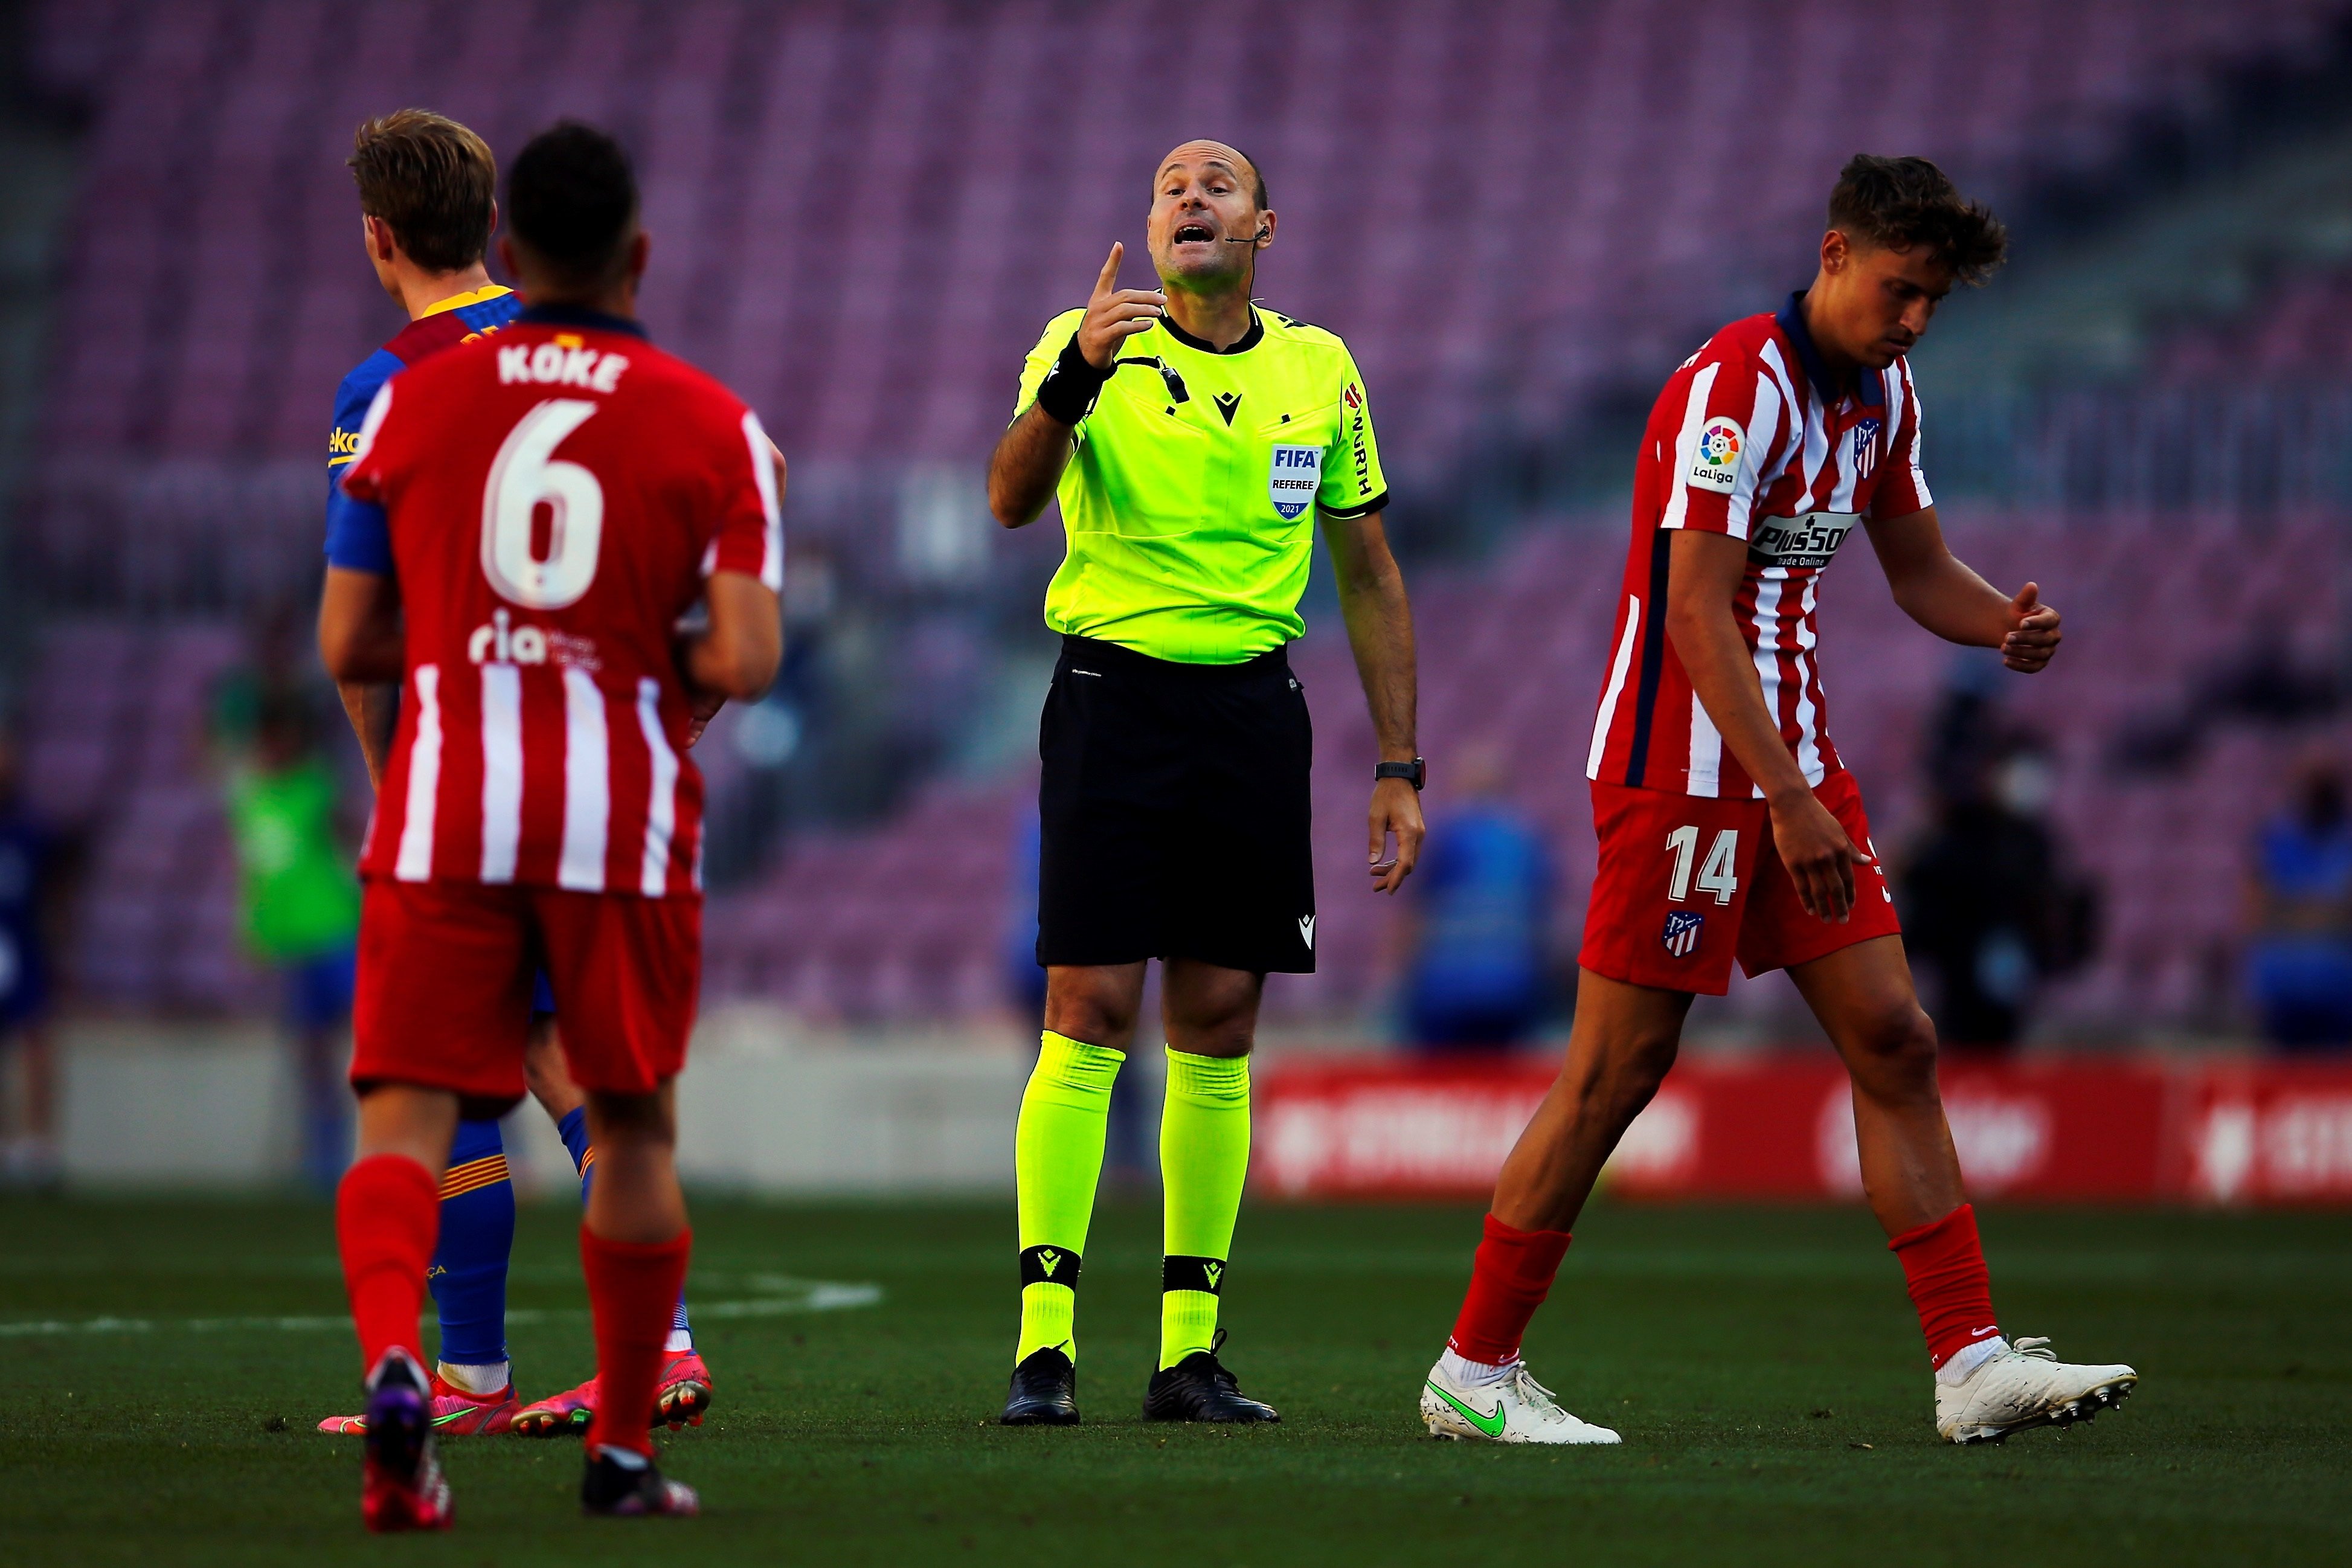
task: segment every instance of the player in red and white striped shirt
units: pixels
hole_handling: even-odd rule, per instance
[[[504,259],[533,304],[499,334],[441,353],[387,381],[367,416],[341,487],[383,532],[371,547],[348,525],[331,563],[320,625],[322,658],[338,681],[401,681],[402,707],[367,845],[352,1081],[361,1095],[360,1152],[340,1192],[338,1233],[369,1381],[364,1516],[378,1530],[446,1525],[448,1501],[424,1423],[417,1319],[436,1217],[438,1178],[458,1113],[495,1114],[521,1098],[534,967],[544,963],[600,1160],[581,1241],[593,1312],[602,1397],[592,1426],[583,1501],[592,1512],[693,1512],[694,1494],[653,1469],[646,1417],[690,1243],[673,1159],[672,1079],[682,1066],[698,985],[702,784],[687,751],[699,710],[764,689],[781,655],[782,535],[772,449],[754,416],[714,380],[652,346],[632,317],[646,250],[627,159],[602,132],[563,124],[527,145],[512,170]],[[681,636],[680,620],[699,603],[709,610],[703,629]]]
[[[1710,798],[1764,798],[1764,787],[1744,769],[1698,699],[1667,626],[1673,532],[1719,534],[1747,545],[1731,615],[1754,663],[1766,707],[1810,786],[1841,769],[1824,726],[1822,689],[1815,654],[1819,582],[1856,523],[1917,517],[1933,503],[1917,459],[1919,405],[1904,359],[1833,380],[1807,326],[1799,292],[1774,313],[1749,317],[1722,329],[1674,374],[1654,406],[1636,466],[1634,510],[1639,525],[1627,564],[1608,678],[1594,729],[1587,776],[1598,782]]]
[[[1825,571],[1853,531],[1866,532],[1898,605],[1925,628],[1954,643],[1999,648],[2011,669],[2038,672],[2057,649],[2060,620],[2031,584],[2006,596],[1948,553],[1919,464],[1919,405],[1905,358],[1955,282],[1979,282],[2002,258],[2005,231],[1925,160],[1856,157],[1834,188],[1815,282],[1780,309],[1728,325],[1674,373],[1650,416],[1636,472],[1633,546],[1588,763],[1601,851],[1584,937],[1575,1022],[1564,1069],[1505,1164],[1455,1331],[1422,1393],[1423,1418],[1438,1436],[1546,1443],[1615,1443],[1617,1434],[1571,1417],[1525,1371],[1519,1346],[1601,1165],[1670,1068],[1693,995],[1725,992],[1735,956],[1750,975],[1785,967],[1849,1067],[1865,1191],[1904,1267],[1936,1371],[1938,1431],[1961,1443],[2091,1415],[2131,1389],[2131,1368],[2068,1366],[2000,1336],[1979,1238],[1937,1089],[1935,1031],[1916,999],[1859,793],[1828,736],[1816,654],[1818,591]]]

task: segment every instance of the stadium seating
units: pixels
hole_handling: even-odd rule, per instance
[[[71,972],[84,1002],[138,1008],[252,1008],[268,994],[235,956],[229,859],[200,750],[203,690],[239,649],[226,623],[123,611],[264,604],[315,574],[320,435],[334,380],[397,322],[360,265],[340,148],[359,118],[415,100],[467,118],[504,149],[561,112],[614,123],[639,149],[657,257],[644,303],[656,332],[741,388],[809,477],[974,463],[1009,409],[1013,367],[1050,312],[1078,299],[1110,238],[1139,239],[1144,167],[1182,133],[1226,134],[1263,158],[1284,225],[1261,290],[1278,306],[1346,332],[1374,391],[1387,463],[1403,483],[1438,485],[1484,431],[1549,429],[1595,389],[1650,383],[1729,309],[1769,305],[1795,276],[1754,258],[1800,254],[1834,166],[1859,146],[1932,153],[1994,195],[2040,171],[2101,166],[2144,116],[2195,104],[2218,64],[2297,50],[2342,19],[2342,0],[1943,1],[1892,10],[1863,0],[1494,0],[907,3],[607,0],[572,5],[295,0],[55,0],[36,9],[34,72],[94,110],[23,545],[50,600],[91,609],[46,629],[26,721],[36,802],[92,837]],[[1975,516],[1955,530],[1997,574],[2037,574],[2080,633],[2065,669],[2017,697],[2062,753],[2061,824],[2109,888],[2113,941],[2068,997],[2188,1020],[2228,991],[2231,868],[2294,738],[2225,726],[2178,778],[2115,781],[2106,749],[2140,714],[2188,701],[2243,611],[2320,640],[2341,612],[2317,521]],[[771,996],[819,1018],[889,1019],[969,1014],[998,1004],[1011,842],[1025,784],[934,787],[883,827],[798,841],[772,874],[711,905],[711,994]],[[1416,580],[1433,810],[1445,801],[1445,758],[1492,735],[1561,856],[1560,911],[1572,936],[1591,855],[1580,773],[1623,537],[1613,518],[1549,521],[1482,568]],[[1326,623],[1299,652],[1318,710],[1322,972],[1275,989],[1278,1013],[1360,1016],[1391,965],[1391,912],[1352,888],[1369,737],[1343,648]],[[1948,658],[1895,618],[1856,560],[1825,609],[1833,723],[1891,844],[1916,824],[1916,731]],[[793,523],[850,560],[876,536],[870,483],[795,484]],[[2340,283],[2256,331],[2266,368],[2343,359]],[[2304,354],[2309,321],[2337,333]],[[1206,51],[1179,77],[1178,45]]]
[[[2352,269],[2310,272],[2286,279],[2241,316],[2176,333],[2150,369],[2156,377],[2179,385],[2216,381],[2272,381],[2340,380],[2352,362]]]
[[[640,150],[657,255],[644,305],[656,331],[743,391],[795,460],[968,459],[983,450],[1009,408],[1014,366],[1051,313],[1080,299],[1111,238],[1137,245],[1150,163],[1184,133],[1221,133],[1262,157],[1284,225],[1261,289],[1278,307],[1345,331],[1369,376],[1393,478],[1426,486],[1451,473],[1475,433],[1550,431],[1583,394],[1629,378],[1645,385],[1734,305],[1769,305],[1797,273],[1754,258],[1799,255],[1837,163],[1862,146],[1933,154],[1996,196],[2031,171],[2101,165],[2144,115],[2196,101],[2218,64],[2306,47],[2343,14],[2341,0],[1940,1],[1890,10],[1866,0],[1318,1],[1090,5],[614,0],[571,5],[299,0],[55,0],[37,10],[35,68],[47,86],[90,99],[96,116],[61,308],[36,517],[48,568],[91,595],[203,605],[203,584],[257,581],[217,561],[224,541],[258,539],[268,562],[306,564],[310,506],[302,497],[334,380],[397,321],[360,264],[341,149],[358,119],[422,100],[473,121],[502,149],[564,112],[614,122]]]

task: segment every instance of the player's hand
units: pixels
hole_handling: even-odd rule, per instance
[[[1426,831],[1418,795],[1408,779],[1384,778],[1375,782],[1369,816],[1370,836],[1370,869],[1374,891],[1393,894],[1413,870]],[[1394,857],[1383,858],[1391,834],[1397,843]]]
[[[1818,919],[1837,924],[1849,920],[1855,898],[1855,866],[1866,859],[1833,816],[1809,790],[1773,799],[1769,808],[1775,847],[1790,874],[1804,910]]]
[[[698,742],[709,721],[724,707],[726,700],[723,695],[689,688],[689,693],[692,715],[687,738],[687,744],[689,750]]]
[[[1123,245],[1115,242],[1097,281],[1076,336],[1083,358],[1098,369],[1108,370],[1114,363],[1119,345],[1128,338],[1147,330],[1164,314],[1166,297],[1158,289],[1118,289],[1117,279],[1123,255]]]
[[[2009,629],[2000,647],[2008,668],[2023,673],[2036,673],[2048,664],[2062,641],[2060,612],[2040,602],[2038,584],[2028,582],[2008,605]]]

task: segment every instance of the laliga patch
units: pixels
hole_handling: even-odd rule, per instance
[[[1669,955],[1677,959],[1686,959],[1696,952],[1699,944],[1704,921],[1704,915],[1693,911],[1675,910],[1668,912],[1662,935],[1662,942]]]
[[[1296,520],[1313,504],[1320,484],[1320,471],[1325,455],[1324,447],[1276,444],[1272,449],[1268,481],[1270,500],[1278,514],[1286,521]]]
[[[1746,438],[1742,425],[1728,416],[1717,416],[1708,419],[1698,435],[1686,480],[1690,485],[1728,495],[1735,488]]]

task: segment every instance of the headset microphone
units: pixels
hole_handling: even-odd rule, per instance
[[[1270,229],[1262,227],[1257,234],[1248,238],[1238,238],[1228,237],[1224,239],[1224,243],[1248,244],[1253,245],[1270,239]]]

